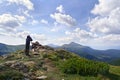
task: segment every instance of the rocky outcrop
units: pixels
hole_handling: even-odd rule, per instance
[[[27,73],[29,70],[27,66],[20,62],[17,62],[13,64],[9,67],[16,69],[25,73]]]
[[[3,64],[4,65],[14,69],[21,71],[25,73],[29,71],[28,67],[24,64],[22,62],[14,61],[8,61]]]
[[[32,44],[32,51],[34,55],[39,55],[40,52],[51,51],[49,50],[53,51],[55,49],[48,46],[44,46],[42,45],[37,41],[33,43]]]
[[[39,49],[44,49],[44,45],[43,47],[37,40],[36,42],[32,43],[32,50],[35,51],[35,52],[41,50]]]

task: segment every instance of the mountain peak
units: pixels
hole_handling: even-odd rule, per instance
[[[79,44],[74,42],[72,42],[67,45],[79,46],[83,46]]]
[[[65,47],[65,46],[74,47],[85,47],[77,43],[73,42],[70,42],[72,43],[61,45]]]

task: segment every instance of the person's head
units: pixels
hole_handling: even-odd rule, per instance
[[[27,38],[30,38],[30,35],[27,35]]]

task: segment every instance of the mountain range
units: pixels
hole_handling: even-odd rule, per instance
[[[90,47],[81,45],[77,43],[73,42],[70,42],[72,43],[61,45],[63,46],[59,46],[51,44],[48,46],[54,47],[56,49],[61,48],[59,49],[64,49],[68,51],[76,54],[82,57],[92,60],[102,61],[111,62],[111,61],[120,59],[120,50],[113,49],[105,50],[99,50],[93,49]],[[24,49],[25,45],[8,45],[1,43],[0,44],[0,55],[13,52],[17,50],[19,50]]]
[[[72,52],[81,56],[85,58],[93,60],[104,61],[109,62],[113,60],[120,59],[120,50],[113,49],[105,50],[99,50],[93,49],[87,46],[84,46],[74,42],[70,42],[72,43],[61,45],[63,46],[56,47],[59,48],[64,49],[68,51]]]
[[[0,55],[7,54],[8,53],[15,52],[15,51],[24,49],[24,45],[8,45],[1,43],[0,44]]]

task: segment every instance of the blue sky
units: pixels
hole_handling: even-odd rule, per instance
[[[32,42],[38,41],[42,44],[53,44],[60,45],[72,42],[76,42],[81,44],[84,45],[89,46],[96,49],[109,49],[111,48],[116,49],[120,49],[120,1],[118,0],[83,0],[70,0],[72,1],[64,0],[1,0],[0,3],[0,43],[4,43],[12,45],[24,44],[27,35],[31,35],[34,41]]]

